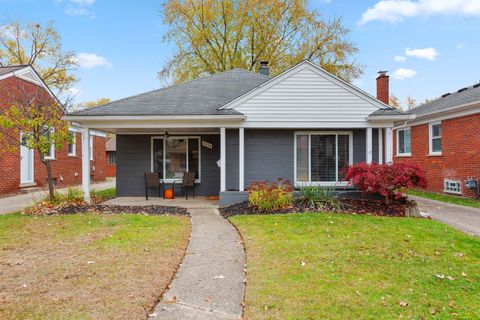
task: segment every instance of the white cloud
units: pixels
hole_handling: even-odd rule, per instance
[[[398,62],[402,62],[406,61],[406,57],[399,55],[395,55],[394,60],[394,61]]]
[[[399,68],[393,72],[393,77],[398,80],[402,80],[413,77],[418,73],[414,70],[412,69],[401,68]]]
[[[456,47],[458,49],[462,49],[466,47],[467,46],[463,43],[459,43]]]
[[[480,1],[476,0],[418,0],[414,1],[408,0],[381,0],[372,7],[363,13],[360,24],[364,24],[376,20],[390,22],[403,22],[405,19],[417,16],[451,15],[480,16]]]
[[[88,10],[84,8],[68,7],[65,9],[65,13],[68,15],[73,16],[77,16],[88,15],[89,13],[89,11]]]
[[[92,53],[88,53],[82,52],[84,53],[78,53],[76,56],[76,60],[78,64],[81,68],[89,69],[97,67],[112,67],[111,63],[105,58]]]
[[[406,48],[405,53],[408,56],[420,58],[420,59],[435,60],[439,54],[437,50],[433,47],[429,47],[429,48],[416,49]]]
[[[70,2],[83,6],[87,6],[91,5],[96,1],[94,0],[70,0]]]

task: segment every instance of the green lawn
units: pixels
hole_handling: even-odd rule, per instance
[[[188,217],[131,215],[127,214],[106,215],[84,214],[36,217],[17,214],[0,215],[0,319],[145,319],[166,288],[183,256],[188,240],[190,230]]]
[[[245,242],[247,257],[247,283],[245,313],[245,319],[462,319],[480,319],[480,239],[466,235],[447,226],[430,220],[353,215],[326,214],[301,214],[254,216],[235,216],[230,219],[238,228]]]
[[[423,191],[419,190],[414,190],[412,189],[407,191],[407,194],[409,194],[421,197],[439,201],[459,205],[477,208],[480,208],[480,200],[452,195],[440,194]]]

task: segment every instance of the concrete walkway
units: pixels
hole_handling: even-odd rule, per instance
[[[480,236],[480,209],[456,205],[429,199],[409,195],[409,198],[415,200],[418,204],[419,208],[422,213],[426,213],[432,217],[432,219],[445,223],[469,234]]]
[[[176,275],[171,287],[151,315],[150,319],[161,320],[159,319],[208,320],[241,319],[243,309],[242,305],[245,287],[245,256],[242,242],[236,230],[230,223],[220,216],[215,206],[207,203],[204,208],[197,204],[194,208],[187,208],[191,214],[192,224],[192,230],[191,237],[184,260]]]
[[[48,193],[48,190],[44,190],[26,194],[22,194],[10,196],[8,197],[0,198],[0,214],[10,213],[22,211],[26,207],[46,197]],[[90,186],[94,189],[98,191],[115,187],[115,179],[103,182],[95,183]],[[58,188],[56,192],[62,193],[66,192],[69,188]],[[75,187],[82,188],[79,186],[72,186]]]

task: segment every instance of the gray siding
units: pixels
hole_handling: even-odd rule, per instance
[[[226,131],[226,190],[238,190],[239,182],[239,129],[230,129]]]
[[[353,160],[354,164],[361,162],[365,162],[366,160],[366,129],[357,129],[353,130]]]
[[[293,182],[294,176],[294,130],[270,129],[262,130],[258,129],[245,129],[245,186],[248,187],[251,182],[264,180],[275,181],[279,178],[287,179]]]
[[[117,176],[116,180],[117,196],[144,196],[144,173],[151,170],[151,135],[117,135]],[[220,142],[219,135],[202,135],[200,139],[212,143],[213,147],[211,150],[201,146],[201,184],[196,186],[196,194],[201,195],[218,195],[220,187],[220,171],[217,164],[220,156]],[[151,194],[155,193],[152,189]]]

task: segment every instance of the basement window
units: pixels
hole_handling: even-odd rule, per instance
[[[444,182],[444,192],[449,193],[458,194],[462,194],[461,189],[461,182],[457,180],[453,180],[445,179]]]

